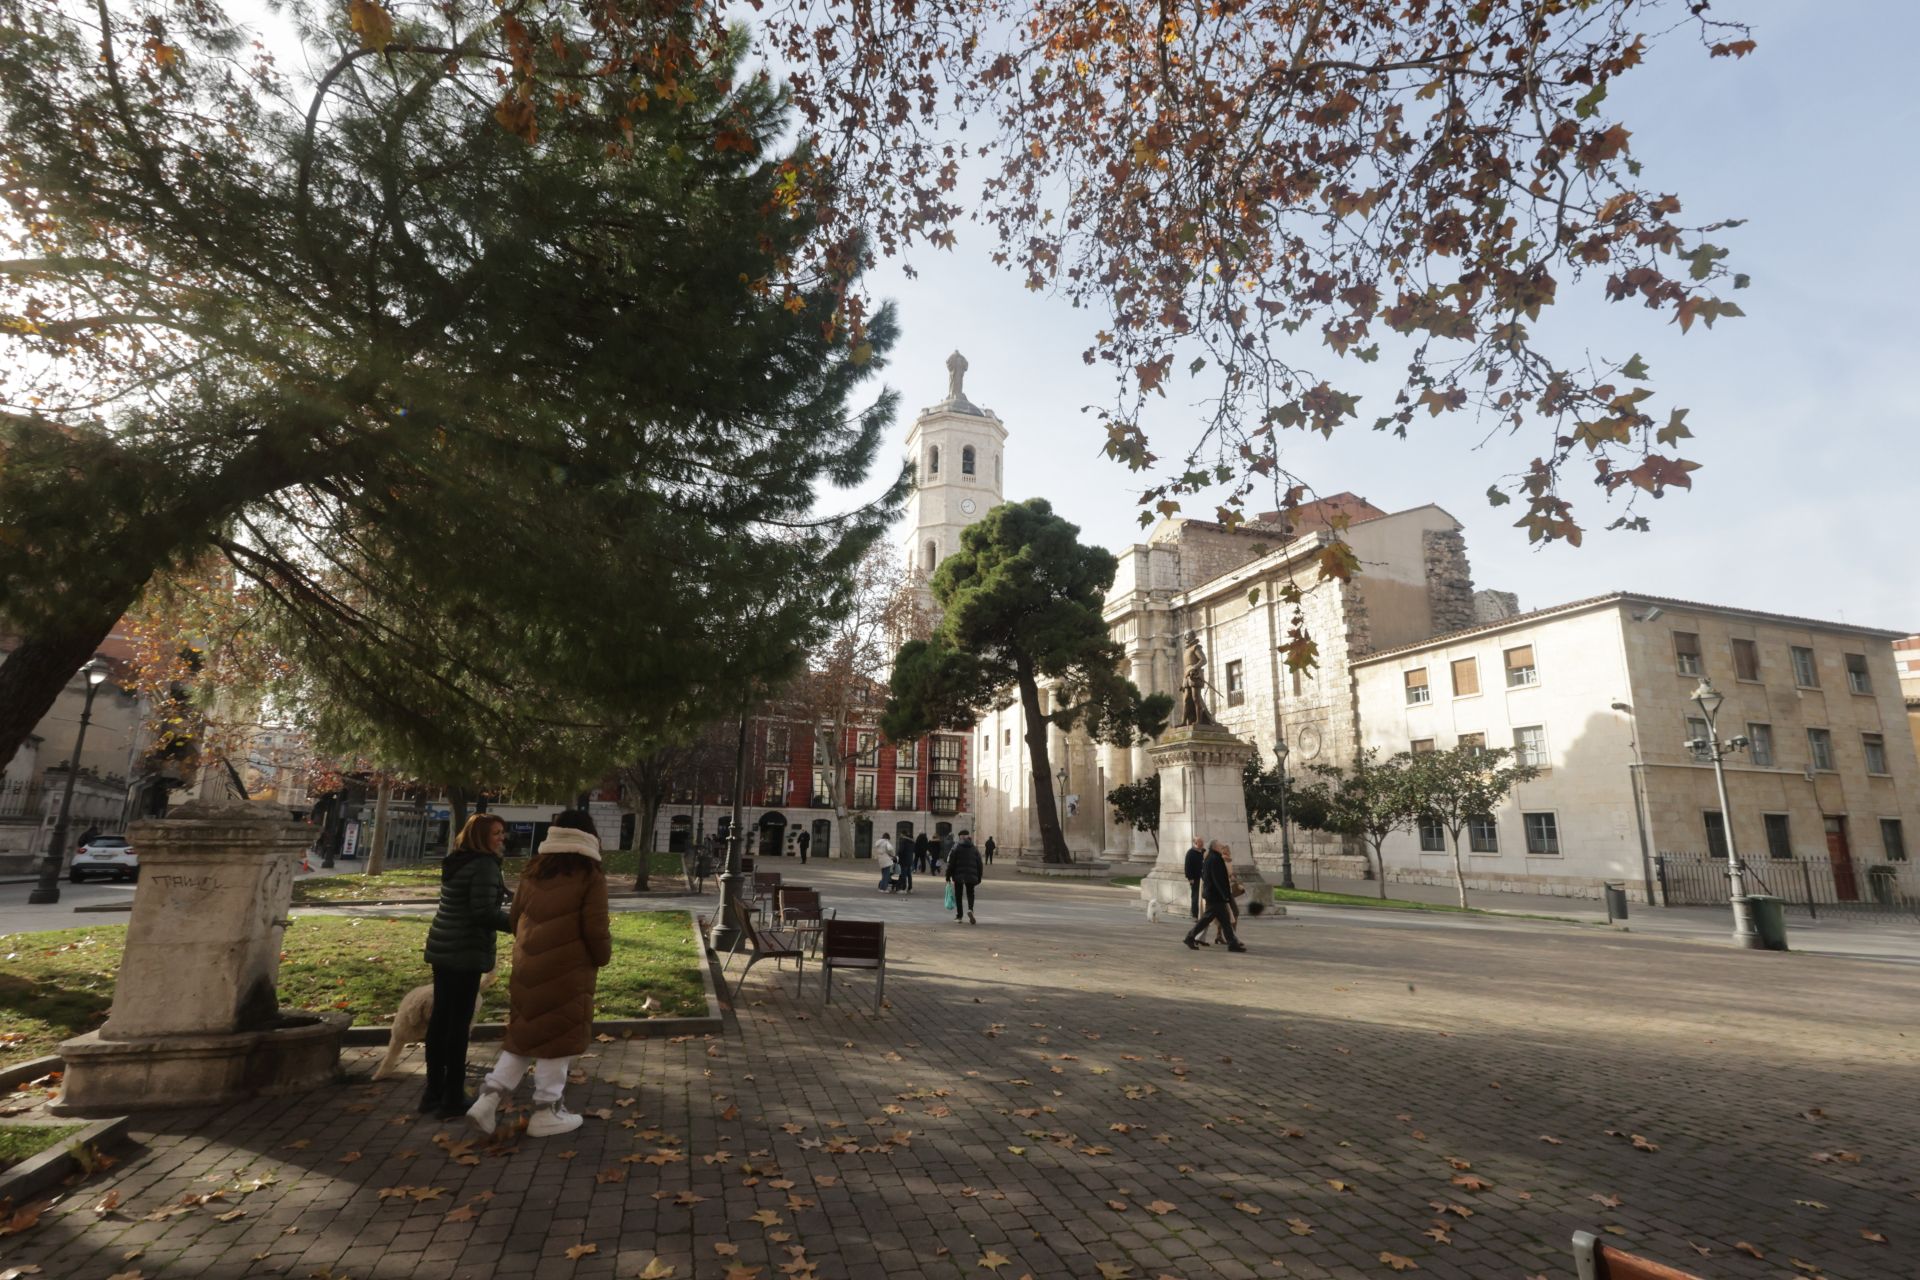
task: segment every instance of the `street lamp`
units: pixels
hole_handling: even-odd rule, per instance
[[[1280,794],[1279,811],[1282,839],[1282,873],[1281,888],[1289,890],[1295,889],[1291,859],[1290,837],[1287,813],[1287,803],[1289,787],[1289,777],[1287,771],[1287,762],[1290,752],[1286,743],[1282,740],[1276,743],[1275,752],[1280,775]]]
[[[1714,689],[1709,679],[1703,677],[1692,699],[1700,707],[1709,729],[1706,740],[1696,740],[1688,745],[1706,751],[1713,765],[1727,849],[1730,887],[1730,903],[1733,914],[1735,943],[1745,948],[1759,949],[1761,941],[1754,927],[1749,904],[1744,889],[1741,863],[1735,838],[1733,816],[1728,798],[1723,765],[1724,752],[1743,748],[1747,741],[1741,736],[1723,744],[1717,735],[1717,714],[1724,701],[1724,695]]]
[[[30,904],[54,904],[60,901],[59,876],[64,855],[74,792],[85,738],[96,693],[108,674],[108,664],[96,655],[79,670],[85,679],[86,691],[82,714],[68,767],[61,809],[37,883],[27,899]]]

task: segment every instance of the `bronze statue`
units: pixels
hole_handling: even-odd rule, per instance
[[[963,389],[964,377],[969,367],[968,362],[963,355],[956,350],[948,357],[949,384],[948,401],[961,401],[965,399]]]
[[[1206,675],[1206,655],[1196,633],[1190,633],[1187,640],[1185,664],[1181,692],[1181,724],[1190,727],[1217,724],[1206,704],[1204,692],[1208,686]]]

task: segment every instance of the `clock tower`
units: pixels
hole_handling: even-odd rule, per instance
[[[939,563],[959,548],[961,531],[1003,500],[1004,448],[1007,432],[997,415],[969,401],[963,387],[968,361],[956,350],[947,360],[949,380],[947,399],[921,411],[907,435],[907,452],[914,468],[915,487],[907,503],[908,531],[903,542],[904,565],[919,591],[923,606],[931,612],[932,600],[925,584]]]

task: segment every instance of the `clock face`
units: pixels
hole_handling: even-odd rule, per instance
[[[963,500],[960,504],[960,508],[963,514],[970,515],[974,514],[977,508],[974,500],[970,498]]]

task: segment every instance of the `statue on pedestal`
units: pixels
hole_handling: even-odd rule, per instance
[[[952,401],[964,401],[963,384],[965,375],[969,367],[969,363],[963,355],[956,350],[949,357],[946,363],[949,373],[949,387],[947,400]]]
[[[1181,724],[1188,727],[1218,724],[1206,704],[1204,693],[1209,684],[1206,675],[1206,655],[1196,633],[1190,633],[1187,639],[1185,662],[1181,691]]]

